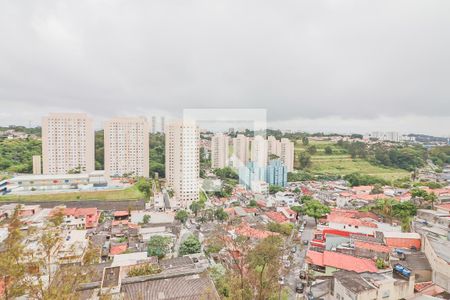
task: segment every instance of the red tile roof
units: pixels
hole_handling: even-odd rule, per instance
[[[280,234],[272,232],[269,231],[256,229],[251,227],[247,224],[242,224],[234,230],[236,234],[252,238],[261,239],[267,238],[267,237]]]
[[[378,227],[375,223],[359,220],[361,219],[356,219],[338,215],[330,215],[327,217],[327,221],[330,222],[355,226],[361,227],[365,227],[376,228]]]
[[[356,187],[352,187],[352,191],[358,191],[362,192],[367,191],[371,191],[373,188],[373,186],[354,186]]]
[[[244,208],[247,213],[257,213],[258,211],[258,209],[256,208]]]
[[[282,213],[278,212],[274,212],[270,211],[272,212],[267,212],[266,215],[268,218],[277,223],[283,223],[288,221],[288,220]]]
[[[127,220],[115,220],[113,221],[112,222],[112,226],[124,225],[128,225],[129,221]]]
[[[258,206],[261,207],[266,207],[267,206],[265,201],[259,200],[256,201]]]
[[[355,241],[355,248],[358,248],[370,250],[381,253],[388,253],[390,252],[390,248],[387,246],[379,244],[366,242],[359,241]]]
[[[122,253],[126,251],[128,247],[126,243],[124,244],[120,244],[112,246],[111,245],[110,251],[110,255],[117,255]]]
[[[388,198],[383,194],[359,194],[351,196],[353,197],[351,199],[358,200],[372,201],[384,198]]]
[[[77,218],[82,217],[86,218],[85,219],[85,224],[86,228],[93,228],[97,226],[99,218],[101,213],[99,212],[97,208],[93,207],[95,208],[65,208],[63,211],[64,215],[68,216],[72,216]]]
[[[114,217],[120,217],[129,216],[129,212],[127,211],[117,211],[115,212],[114,213]]]
[[[443,203],[439,205],[434,206],[438,209],[440,209],[445,211],[450,212],[450,202],[448,203]]]
[[[310,263],[315,265],[322,266],[327,266],[339,269],[350,271],[354,271],[358,273],[367,272],[379,272],[375,264],[372,260],[360,258],[336,252],[329,251],[325,251],[324,253],[308,250],[307,254],[307,258]]]

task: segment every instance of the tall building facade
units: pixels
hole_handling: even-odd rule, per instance
[[[287,166],[285,166],[281,160],[277,159],[275,160],[270,160],[270,161],[266,169],[266,182],[270,185],[274,185],[284,187],[286,187],[287,183],[287,176],[288,170]]]
[[[149,177],[149,125],[146,118],[142,117],[124,117],[120,118],[114,118],[105,122],[104,127],[105,171],[107,176],[117,177],[121,177],[125,175],[132,176]]]
[[[246,165],[239,168],[239,184],[244,185],[248,189],[254,190],[254,184],[260,184],[261,181],[265,182],[269,185],[274,185],[284,187],[287,185],[287,167],[278,159],[274,160],[271,160],[267,166],[261,166],[253,161],[248,162]]]
[[[287,171],[290,172],[294,171],[294,155],[295,148],[294,143],[287,138],[282,138],[280,142],[280,151],[278,156],[279,156],[282,163],[287,167]]]
[[[161,133],[164,133],[165,132],[166,124],[165,118],[163,115],[160,120],[161,120],[161,125],[160,123],[161,127]]]
[[[200,136],[199,129],[194,122],[182,121],[168,123],[166,127],[165,144],[165,149],[166,153],[165,157],[166,179],[167,186],[173,189],[175,196],[179,202],[181,208],[187,208],[193,201],[197,201],[199,197],[199,158]]]
[[[154,135],[157,131],[156,124],[156,116],[152,116],[151,121],[151,131]]]
[[[289,173],[294,170],[294,153],[295,147],[293,142],[286,138],[282,138],[279,142],[274,136],[269,136],[267,140],[268,140],[268,155],[276,155],[283,163],[287,168]]]
[[[219,168],[223,168],[227,166],[228,166],[229,150],[228,152],[229,144],[229,137],[226,135],[222,133],[217,133],[212,137],[211,142],[211,167],[214,169]]]
[[[242,134],[238,134],[236,138],[233,138],[233,156],[238,160],[244,165],[249,161],[249,138]]]
[[[88,173],[94,171],[95,167],[94,131],[92,119],[83,113],[52,113],[42,119],[42,143],[43,165],[43,173],[53,175],[66,174],[72,171],[75,172]]]
[[[259,136],[255,136],[251,143],[251,160],[261,167],[265,167],[267,165],[268,157],[268,141],[264,138],[263,137],[258,135]]]
[[[42,160],[40,155],[33,155],[32,158],[33,173],[34,175],[38,175],[42,174]]]

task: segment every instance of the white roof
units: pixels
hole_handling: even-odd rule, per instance
[[[133,252],[135,253],[130,253],[114,255],[113,257],[113,261],[111,265],[111,267],[121,266],[125,266],[134,265],[139,261],[143,260],[148,259],[147,254],[147,252]]]
[[[88,179],[89,175],[87,174],[66,174],[62,175],[27,175],[17,176],[13,178],[8,180],[8,181],[13,182],[25,181],[42,180],[53,180],[74,179]]]
[[[395,232],[394,232],[383,232],[384,237],[387,238],[403,238],[416,239],[420,239],[420,234],[416,233]]]
[[[0,228],[0,243],[4,241],[8,236],[9,232],[8,233],[8,228]]]

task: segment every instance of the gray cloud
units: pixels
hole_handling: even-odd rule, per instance
[[[445,0],[365,1],[305,0],[287,1],[240,1],[236,0],[200,1],[122,1],[118,0],[40,1],[2,0],[0,5],[0,102],[9,109],[1,111],[1,123],[36,121],[49,110],[82,110],[101,118],[121,114],[150,114],[155,111],[177,114],[184,108],[267,108],[270,120],[275,124],[302,124],[305,119],[317,129],[330,127],[324,120],[345,120],[330,126],[343,130],[352,127],[370,130],[426,118],[446,122],[440,125],[430,122],[411,125],[411,130],[448,135],[450,100],[450,2]],[[389,118],[400,122],[376,123]]]

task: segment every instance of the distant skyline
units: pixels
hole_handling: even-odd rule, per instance
[[[374,131],[397,131],[401,133],[418,133],[450,137],[450,76],[450,1],[432,0],[388,0],[372,1],[350,0],[343,2],[329,0],[271,1],[137,1],[36,1],[1,1],[0,6],[0,98],[0,125],[40,125],[42,117],[51,112],[86,112],[96,120],[95,127],[101,129],[101,121],[118,116],[141,116],[164,115],[170,118],[179,117],[185,108],[266,108],[269,127],[313,132],[362,133]]]

